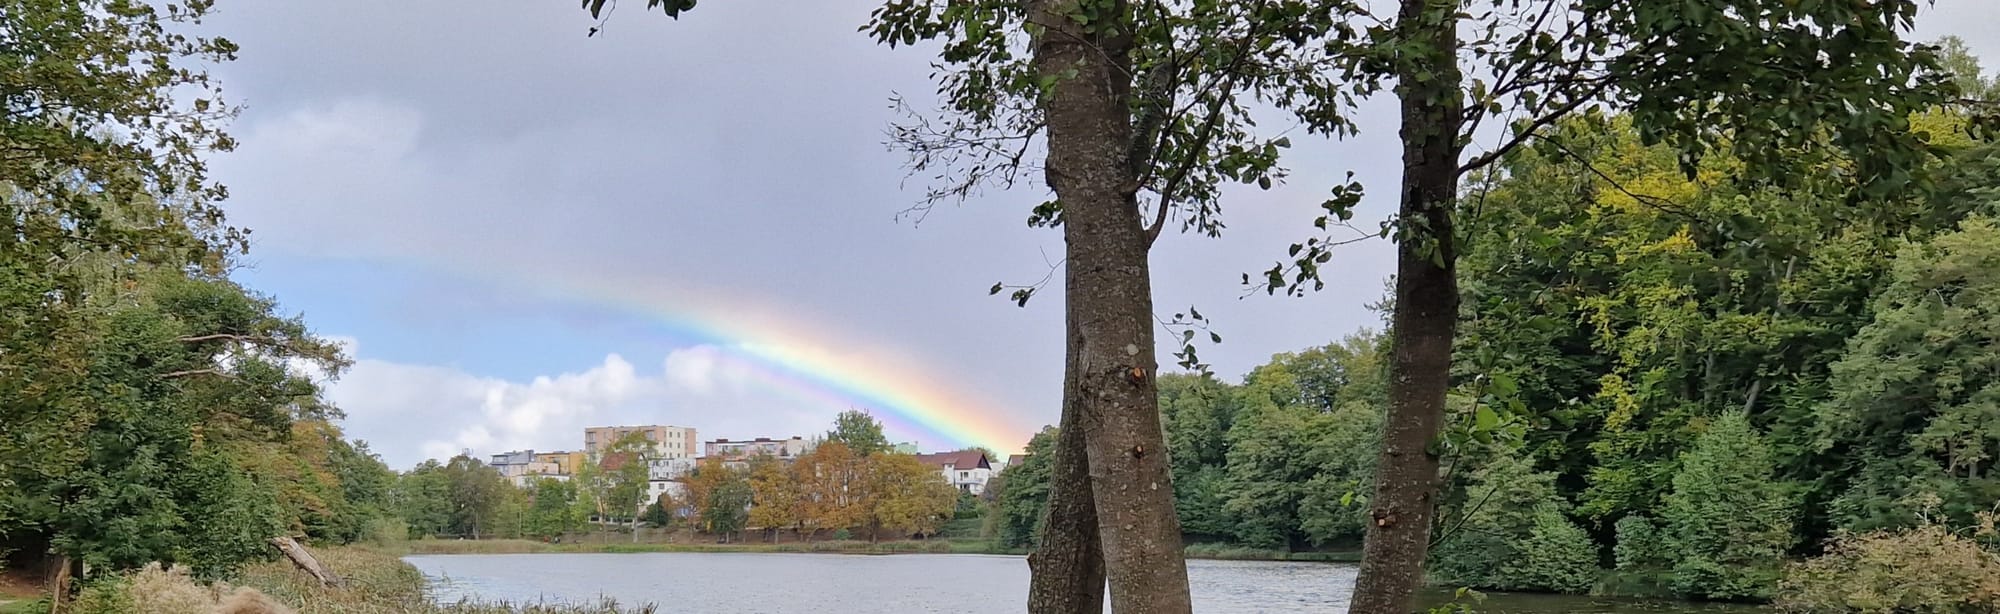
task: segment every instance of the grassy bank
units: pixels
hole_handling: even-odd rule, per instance
[[[399,559],[400,553],[382,549],[347,547],[316,550],[314,554],[346,580],[344,587],[326,588],[284,561],[261,563],[242,570],[232,582],[198,583],[180,571],[164,571],[156,566],[128,575],[94,581],[80,592],[71,611],[79,614],[406,614],[651,614],[657,611],[652,605],[626,606],[609,600],[590,604],[515,604],[496,602],[433,603],[421,572]]]
[[[961,539],[945,539],[875,542],[840,540],[809,542],[764,543],[748,542],[726,544],[701,542],[691,543],[577,543],[553,544],[529,540],[496,539],[492,540],[422,540],[407,542],[404,547],[409,554],[479,554],[697,552],[884,554],[928,553],[933,554],[1002,554],[1025,555],[1027,550],[1001,548],[987,540]],[[1359,560],[1360,552],[1291,552],[1216,544],[1195,544],[1187,547],[1184,554],[1192,559],[1338,562],[1354,562]]]

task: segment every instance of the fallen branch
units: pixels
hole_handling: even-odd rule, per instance
[[[289,536],[272,537],[269,541],[300,569],[317,579],[323,587],[336,587],[342,585],[343,581],[333,570],[317,560],[305,547]]]

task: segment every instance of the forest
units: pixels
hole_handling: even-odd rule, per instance
[[[1438,535],[1427,566],[1433,583],[1494,589],[1763,601],[1777,597],[1786,564],[1875,540],[1939,531],[1993,549],[2000,482],[1990,469],[2000,446],[2000,183],[2000,145],[1966,136],[1962,117],[1935,112],[1911,119],[1946,148],[1932,188],[1918,195],[1850,203],[1836,187],[1785,189],[1732,179],[1729,157],[1708,157],[1690,176],[1669,148],[1645,145],[1622,116],[1579,119],[1557,127],[1562,140],[1519,150],[1461,194],[1464,219],[1475,221],[1461,265],[1465,299],[1446,434]],[[1209,375],[1166,374],[1159,385],[1178,518],[1189,539],[1291,551],[1354,550],[1363,542],[1387,396],[1387,338],[1366,329],[1332,344],[1277,355],[1233,384]],[[1056,430],[1051,426],[1027,445],[1034,456],[1000,476],[998,539],[1009,546],[1031,547],[1042,524]],[[1997,91],[1970,57],[1955,57],[1968,90]],[[1899,553],[1902,564],[1951,560],[1932,548]],[[1974,579],[2000,570],[1989,556],[1957,571]],[[1991,582],[1972,582],[1965,590],[1991,591]]]
[[[2000,476],[2000,144],[1992,139],[2000,88],[1959,41],[1904,41],[1916,2],[1495,2],[1478,14],[1453,1],[1405,0],[1391,17],[1350,2],[888,2],[862,31],[885,46],[940,42],[937,82],[946,123],[900,125],[889,138],[919,168],[946,168],[924,203],[950,203],[1034,168],[1053,194],[1028,220],[1064,233],[1067,340],[1061,421],[1027,442],[1028,458],[1000,474],[985,516],[1001,548],[1032,550],[1029,611],[1189,612],[1185,544],[1216,542],[1280,551],[1361,551],[1354,612],[1409,612],[1418,585],[1764,602],[1795,612],[1964,612],[2000,609]],[[207,70],[241,51],[225,37],[190,35],[211,1],[25,0],[0,7],[0,221],[0,567],[51,569],[56,607],[81,585],[172,571],[210,582],[276,558],[270,538],[295,535],[318,547],[430,537],[563,536],[581,527],[685,524],[727,540],[784,527],[800,535],[928,535],[968,505],[924,467],[843,421],[813,455],[794,464],[702,465],[689,479],[687,499],[645,501],[639,462],[520,490],[467,454],[397,472],[346,433],[325,389],[351,359],[276,299],[239,285],[250,234],[228,223],[209,159],[237,145],[226,129],[236,111]],[[1231,383],[1206,371],[1194,333],[1210,324],[1194,311],[1167,321],[1153,310],[1148,252],[1165,229],[1218,234],[1224,185],[1270,187],[1293,136],[1352,136],[1356,100],[1379,95],[1398,99],[1404,166],[1396,213],[1374,236],[1399,250],[1380,329],[1276,357]],[[1311,293],[1345,241],[1315,234],[1235,292]],[[1356,182],[1334,187],[1313,232],[1346,227],[1364,193]],[[1259,134],[1254,116],[1276,111],[1301,132]],[[1160,370],[1155,348],[1177,349],[1184,373]],[[992,143],[1038,143],[1039,165]],[[649,0],[645,6],[679,18],[694,2]],[[1506,122],[1498,147],[1468,146]],[[1024,306],[1043,286],[1009,294]],[[605,0],[581,3],[601,20]]]

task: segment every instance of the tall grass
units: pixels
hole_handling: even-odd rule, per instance
[[[449,604],[433,603],[423,575],[392,552],[366,548],[334,548],[315,551],[316,556],[345,579],[345,586],[327,588],[283,560],[252,565],[238,575],[235,583],[202,584],[178,570],[163,570],[155,565],[135,573],[94,581],[80,593],[71,610],[79,614],[652,614],[658,610],[653,605],[623,606],[611,599],[587,604],[520,604],[465,601]]]

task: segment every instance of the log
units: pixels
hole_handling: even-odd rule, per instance
[[[289,536],[272,537],[270,542],[282,552],[297,567],[315,578],[324,587],[336,587],[342,585],[342,580],[333,570],[317,560],[305,547]]]

